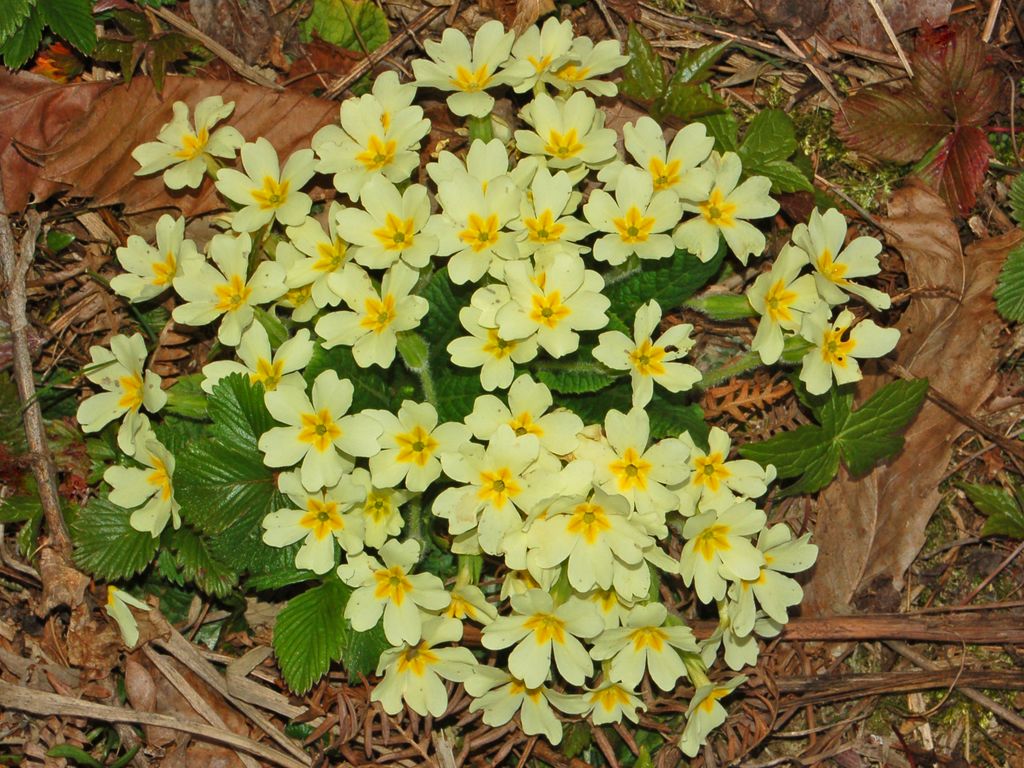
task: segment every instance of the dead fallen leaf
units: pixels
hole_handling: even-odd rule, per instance
[[[97,620],[89,606],[83,603],[72,609],[66,638],[68,660],[73,666],[86,669],[94,679],[104,679],[119,662],[120,658],[121,640],[117,632],[108,623]]]
[[[263,135],[273,144],[282,158],[309,145],[310,138],[319,127],[338,119],[338,103],[289,91],[274,93],[246,83],[169,76],[161,96],[157,95],[150,79],[135,77],[130,85],[93,82],[60,86],[36,75],[0,73],[0,157],[8,212],[21,210],[33,199],[39,202],[65,186],[69,194],[92,199],[98,205],[124,204],[128,213],[175,206],[189,217],[224,208],[209,180],[197,191],[170,192],[163,184],[160,174],[144,177],[133,176],[138,165],[131,157],[131,150],[140,143],[154,140],[161,126],[170,120],[175,100],[194,105],[203,98],[217,94],[236,105],[230,121],[249,141]]]
[[[75,607],[83,603],[85,590],[91,579],[68,564],[66,556],[58,552],[51,545],[45,545],[39,551],[39,571],[43,584],[43,594],[42,599],[35,609],[38,616],[45,616],[56,607],[63,606]]]
[[[867,0],[843,0],[832,3],[830,14],[818,31],[830,40],[844,38],[867,48],[892,53],[892,46],[876,14]],[[952,9],[952,0],[878,0],[879,5],[896,34],[925,25],[938,26],[946,23]]]
[[[553,0],[480,0],[479,6],[484,12],[492,15],[519,35],[540,17],[554,11],[555,7]]]
[[[895,359],[915,377],[927,377],[934,388],[967,414],[973,414],[987,400],[995,385],[999,351],[994,342],[1002,324],[996,314],[992,295],[996,278],[1008,251],[1024,238],[1020,231],[974,243],[962,254],[957,229],[943,200],[922,186],[900,189],[889,204],[890,217],[885,221],[889,243],[903,255],[911,290],[917,293],[897,325],[902,334]],[[905,573],[925,542],[925,528],[940,501],[939,484],[948,466],[955,440],[966,429],[962,423],[928,400],[905,434],[905,446],[898,458],[854,482],[844,473],[819,497],[815,537],[820,550],[817,568],[806,586],[803,610],[809,616],[849,610],[859,590],[869,587],[876,593],[885,579],[900,587]],[[887,381],[885,376],[866,377],[857,391],[861,401]]]

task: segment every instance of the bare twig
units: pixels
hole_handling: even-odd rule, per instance
[[[895,50],[904,69],[907,73],[909,77],[913,78],[914,74],[908,59],[901,45],[895,32],[882,8],[877,0],[868,0],[869,3],[883,28],[890,42]]]
[[[20,245],[20,251],[16,251],[10,219],[5,212],[6,202],[2,180],[0,176],[0,268],[5,286],[6,306],[10,324],[14,375],[23,409],[24,426],[35,478],[50,538],[50,546],[65,564],[70,564],[71,542],[61,509],[58,493],[55,469],[49,451],[40,407],[37,399],[27,335],[28,325],[27,313],[26,277],[35,254],[35,244],[41,228],[41,218],[37,212],[30,210],[26,216],[27,226]]]
[[[160,18],[186,35],[198,41],[242,77],[259,85],[278,91],[284,90],[282,86],[266,77],[257,70],[246,63],[243,59],[203,32],[165,7],[156,7],[149,10]]]
[[[992,0],[981,37],[984,43],[990,42],[998,17],[1000,9],[1002,4],[1002,0]]]

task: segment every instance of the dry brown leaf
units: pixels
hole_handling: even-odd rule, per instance
[[[57,86],[48,79],[26,74],[13,75],[0,72],[0,157],[8,212],[23,209],[31,198],[42,200],[64,186],[71,195],[90,198],[98,205],[124,204],[127,213],[175,206],[189,217],[225,208],[208,179],[199,191],[172,192],[163,185],[161,174],[136,178],[137,163],[130,156],[134,146],[154,140],[161,126],[171,119],[173,102],[182,101],[192,106],[206,96],[219,95],[236,105],[229,122],[251,141],[262,135],[274,145],[282,159],[299,149],[307,147],[315,130],[338,119],[339,104],[289,91],[278,93],[245,83],[182,77],[167,77],[162,97],[157,95],[150,80],[136,76],[131,84],[85,83]]]
[[[957,229],[943,200],[921,186],[898,190],[889,205],[890,217],[885,222],[889,243],[903,255],[911,289],[916,295],[897,325],[902,334],[895,359],[915,377],[927,377],[931,385],[966,414],[973,414],[992,393],[1000,353],[995,343],[1001,325],[992,296],[996,278],[1008,251],[1024,238],[1020,231],[974,243],[962,254]],[[844,473],[820,495],[815,538],[820,549],[818,565],[805,590],[804,613],[822,615],[849,609],[859,590],[891,582],[898,589],[905,573],[925,542],[925,528],[940,501],[939,484],[948,466],[955,440],[966,429],[962,423],[928,400],[907,431],[904,451],[894,460],[854,482]],[[867,377],[857,391],[861,401],[886,382],[885,376]]]
[[[830,40],[844,38],[871,49],[892,53],[892,46],[878,17],[867,0],[840,0],[832,3],[830,15],[818,30]],[[879,0],[878,4],[896,34],[924,25],[939,26],[948,21],[952,8],[952,0]]]

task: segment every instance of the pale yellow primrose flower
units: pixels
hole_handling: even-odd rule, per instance
[[[523,93],[532,89],[539,83],[551,83],[554,79],[554,73],[573,60],[571,52],[574,39],[572,23],[569,19],[560,21],[554,17],[549,17],[541,28],[532,24],[517,38],[511,50],[511,60],[503,70],[513,84],[513,90],[518,93]]]
[[[728,667],[734,671],[756,664],[760,652],[758,637],[773,638],[781,633],[783,625],[774,621],[761,612],[757,612],[752,630],[741,636],[737,633],[730,618],[738,609],[734,602],[719,603],[720,620],[713,634],[701,643],[701,658],[707,668],[711,668],[717,660],[719,650],[724,649],[723,657]]]
[[[804,356],[799,377],[805,384],[810,394],[818,395],[828,391],[834,379],[840,385],[860,380],[862,376],[857,359],[884,357],[894,349],[900,338],[900,330],[893,328],[882,328],[870,320],[863,320],[850,330],[854,322],[854,314],[848,310],[844,310],[833,320],[829,320],[829,311],[823,308],[805,316],[800,332],[802,337],[816,346]]]
[[[402,192],[382,175],[369,180],[362,191],[361,204],[365,210],[350,208],[341,210],[336,217],[338,231],[353,245],[352,259],[367,268],[386,269],[400,261],[414,269],[426,267],[438,248],[437,236],[423,230],[430,217],[430,202],[426,188],[418,184],[411,184]]]
[[[465,681],[475,674],[478,664],[470,649],[462,647],[437,647],[443,643],[457,643],[462,637],[462,623],[456,620],[440,617],[434,617],[423,621],[422,638],[417,644],[406,644],[383,651],[379,659],[376,674],[385,676],[375,687],[371,695],[371,701],[380,702],[385,712],[395,716],[403,710],[403,702],[412,710],[422,716],[441,717],[448,707],[448,694],[442,679],[458,682]]]
[[[248,234],[236,236],[221,234],[211,239],[208,249],[213,264],[203,261],[173,280],[175,291],[187,302],[176,307],[171,315],[176,322],[196,326],[206,325],[221,316],[217,339],[227,346],[238,346],[242,333],[254,321],[254,306],[272,302],[285,292],[284,269],[277,262],[267,261],[260,264],[250,278],[246,279],[251,240]]]
[[[430,129],[430,122],[423,117],[423,109],[418,106],[403,105],[405,99],[396,97],[390,92],[379,96],[375,93],[347,99],[340,108],[340,125],[327,125],[314,134],[311,145],[319,160],[316,166],[317,172],[333,174],[334,187],[355,202],[360,201],[363,188],[373,177],[382,176],[394,183],[405,182],[418,165],[420,142]]]
[[[515,339],[535,338],[538,345],[556,359],[576,351],[579,345],[578,331],[599,330],[609,323],[606,313],[611,301],[601,293],[605,281],[599,273],[586,269],[582,258],[568,252],[547,258],[538,258],[532,267],[527,261],[510,262],[505,266],[504,279],[508,287],[510,300],[496,313],[496,323],[502,334]]]
[[[156,142],[145,143],[135,148],[131,154],[141,167],[134,175],[147,175],[164,169],[163,179],[166,186],[173,190],[199,187],[208,168],[207,158],[234,158],[236,151],[245,143],[242,136],[234,127],[223,127],[211,132],[212,127],[230,115],[234,108],[234,102],[224,103],[220,95],[203,98],[196,106],[194,127],[190,120],[188,106],[177,100],[172,106],[174,117],[170,122],[162,126]]]
[[[813,275],[800,275],[801,270],[808,262],[806,253],[801,249],[787,244],[776,259],[770,272],[760,275],[746,293],[751,305],[761,316],[751,349],[759,354],[763,363],[770,365],[778,361],[783,351],[786,332],[794,333],[799,332],[805,315],[817,308],[821,301]]]
[[[602,189],[594,189],[583,209],[584,218],[599,232],[608,233],[596,241],[593,248],[594,258],[614,266],[624,263],[633,253],[641,259],[662,259],[671,256],[675,250],[672,236],[666,232],[673,228],[680,219],[682,208],[677,195],[670,191],[654,191],[654,184],[648,172],[628,165],[621,171],[614,198]]]
[[[815,270],[814,279],[821,297],[831,305],[846,303],[849,294],[859,296],[876,309],[885,310],[891,306],[891,297],[885,292],[855,283],[851,278],[865,277],[877,274],[881,269],[878,258],[883,246],[876,238],[864,236],[855,238],[844,248],[847,231],[846,218],[836,209],[829,209],[823,214],[816,208],[811,214],[808,224],[798,224],[793,230],[792,241],[804,251]]]
[[[764,555],[765,563],[756,579],[737,582],[730,587],[729,593],[734,602],[730,606],[729,618],[737,635],[746,635],[752,631],[757,617],[755,601],[772,620],[783,625],[788,621],[788,608],[799,604],[803,596],[802,588],[798,582],[781,574],[803,572],[812,566],[817,557],[819,547],[809,542],[810,534],[805,534],[795,541],[788,526],[781,523],[761,531],[758,536],[757,547]]]
[[[603,440],[583,439],[576,451],[576,456],[591,461],[595,467],[595,484],[607,493],[622,497],[630,510],[635,509],[640,516],[653,515],[663,521],[665,514],[678,508],[678,498],[667,486],[677,484],[687,479],[686,461],[690,453],[687,445],[679,439],[667,438],[650,445],[650,432],[649,417],[643,408],[635,407],[626,414],[612,408],[606,414]]]
[[[759,532],[765,525],[766,515],[750,501],[742,501],[720,512],[713,511],[700,514],[687,520],[683,528],[683,535],[687,540],[680,557],[680,573],[686,586],[693,584],[698,597],[704,604],[723,599],[726,593],[726,580],[756,579],[765,560],[762,552],[752,545],[746,537]]]
[[[710,732],[726,721],[728,711],[718,702],[733,692],[736,688],[748,679],[744,676],[737,676],[722,684],[711,684],[699,686],[689,704],[686,715],[687,723],[677,745],[687,757],[695,757],[705,743]]]
[[[91,362],[84,372],[87,379],[105,390],[82,401],[77,410],[76,417],[83,431],[87,433],[98,431],[111,421],[124,416],[117,438],[119,447],[129,455],[134,455],[137,447],[133,442],[149,420],[141,411],[142,407],[151,413],[159,411],[167,401],[167,396],[161,389],[161,379],[155,372],[142,370],[147,353],[142,335],[137,333],[130,337],[118,335],[111,338],[109,349],[98,346],[90,347]]]
[[[770,197],[771,180],[761,176],[754,176],[738,184],[743,165],[737,154],[729,152],[722,156],[713,151],[705,166],[715,179],[704,195],[683,201],[684,210],[700,214],[678,225],[673,236],[676,247],[688,250],[704,262],[710,261],[718,251],[721,235],[732,252],[745,266],[750,255],[760,255],[765,249],[765,235],[746,220],[773,216],[779,209],[779,203]]]
[[[363,518],[354,508],[363,501],[362,490],[347,483],[310,492],[303,487],[298,470],[279,474],[278,489],[288,496],[294,506],[277,510],[265,516],[262,522],[264,544],[275,547],[286,547],[304,538],[303,544],[296,554],[295,568],[308,569],[322,575],[335,567],[335,540],[347,554],[357,554],[363,550]]]
[[[492,667],[481,665],[474,676],[464,682],[464,689],[475,699],[469,706],[469,712],[483,711],[482,719],[484,723],[493,727],[504,725],[518,712],[524,735],[542,735],[555,745],[561,741],[563,733],[562,724],[551,709],[551,704],[566,714],[580,714],[587,710],[587,703],[579,696],[563,694],[542,684],[531,688],[526,686],[522,681],[503,671]]]
[[[110,585],[107,588],[107,599],[104,609],[116,622],[126,646],[130,648],[134,647],[139,638],[138,624],[131,611],[129,606],[145,611],[151,610],[149,606],[136,598],[126,591]]]
[[[553,98],[542,92],[520,112],[522,117],[534,130],[516,130],[515,139],[520,152],[541,157],[551,169],[576,169],[569,175],[575,179],[583,178],[588,168],[594,168],[614,159],[617,134],[613,129],[604,127],[604,114],[590,97],[580,91],[563,100]]]
[[[285,279],[287,288],[291,290],[308,287],[313,302],[317,308],[337,305],[342,297],[331,289],[328,278],[336,273],[344,279],[351,265],[348,243],[343,239],[336,227],[336,217],[343,207],[336,202],[332,202],[328,214],[328,232],[324,231],[322,224],[316,218],[308,217],[298,226],[287,227],[286,232],[289,239],[278,243],[274,260],[287,259],[290,265],[287,270]]]
[[[344,473],[352,469],[354,463],[351,457],[371,457],[380,450],[378,439],[382,429],[374,419],[363,414],[346,415],[352,402],[353,384],[347,379],[340,379],[334,370],[325,370],[317,376],[312,388],[312,402],[302,390],[286,387],[265,394],[265,403],[270,415],[287,426],[270,428],[259,438],[259,448],[264,454],[264,464],[273,467],[291,467],[301,461],[301,477],[304,486],[309,492],[336,485]]]
[[[312,199],[300,190],[314,174],[315,160],[311,149],[299,150],[291,155],[282,169],[279,164],[277,152],[269,141],[261,137],[252,143],[242,145],[240,156],[245,173],[227,168],[219,170],[215,186],[223,196],[244,207],[231,215],[231,228],[238,232],[252,232],[275,220],[286,226],[299,226],[312,208]]]
[[[438,190],[443,189],[450,181],[467,175],[479,183],[481,193],[485,192],[493,179],[505,176],[511,177],[517,188],[524,189],[528,187],[533,175],[537,169],[535,164],[520,161],[511,170],[508,149],[500,139],[496,138],[486,142],[480,139],[473,139],[464,158],[447,151],[439,152],[436,160],[426,165],[426,171]]]
[[[640,683],[646,670],[657,687],[664,691],[672,691],[680,677],[686,676],[686,669],[677,651],[697,653],[698,647],[692,631],[687,626],[664,626],[668,615],[666,608],[660,602],[633,607],[625,617],[621,628],[606,629],[594,642],[590,655],[596,660],[611,660],[608,672],[610,679],[633,689]]]
[[[382,451],[369,459],[369,465],[374,484],[378,487],[393,487],[403,482],[410,491],[422,492],[441,475],[440,455],[457,450],[471,438],[470,429],[462,423],[450,422],[438,425],[438,415],[433,405],[404,400],[396,415],[387,410],[368,410],[363,412],[377,420],[383,430],[380,440]]]
[[[647,707],[636,695],[634,691],[618,683],[612,682],[607,682],[597,688],[588,690],[583,696],[589,708],[582,715],[589,716],[593,725],[603,725],[621,722],[624,717],[635,724],[639,721],[638,710],[646,711]]]
[[[570,684],[581,685],[593,674],[593,662],[580,640],[593,638],[602,632],[604,624],[597,610],[592,604],[573,597],[556,607],[550,594],[541,590],[532,590],[525,594],[512,596],[510,600],[513,616],[500,616],[483,629],[481,642],[488,650],[499,650],[515,645],[508,659],[509,671],[529,688],[535,689],[544,684],[552,667],[552,656],[558,673]]]
[[[588,251],[589,247],[578,243],[594,231],[593,227],[572,215],[578,207],[581,197],[575,190],[572,180],[564,170],[553,174],[544,166],[537,169],[530,185],[529,193],[521,197],[520,217],[509,223],[509,228],[517,233],[517,243],[521,256],[549,257],[559,253],[579,254]]]
[[[312,299],[312,283],[287,290],[278,300],[277,305],[291,310],[290,316],[293,321],[301,323],[309,320],[320,311]],[[293,248],[283,248],[277,247],[274,254],[274,261],[283,268],[285,275],[301,261],[305,259],[304,254]]]
[[[200,385],[204,392],[211,395],[219,380],[233,373],[239,373],[248,377],[252,384],[261,383],[266,393],[274,391],[279,387],[290,387],[304,390],[306,385],[301,373],[311,359],[314,348],[308,329],[300,329],[280,345],[276,352],[272,351],[268,335],[261,323],[254,321],[242,335],[236,353],[241,362],[230,360],[215,361],[204,366],[202,370],[204,378]]]
[[[651,401],[655,381],[670,392],[687,391],[701,380],[701,372],[693,366],[675,361],[685,356],[696,342],[690,337],[693,327],[689,324],[678,324],[671,327],[655,341],[651,337],[661,321],[661,308],[654,299],[636,310],[633,339],[618,331],[609,331],[599,335],[599,342],[592,355],[613,370],[630,370],[633,393],[633,407],[642,407]]]
[[[515,33],[506,31],[500,21],[492,20],[481,26],[474,37],[472,49],[466,36],[459,30],[449,27],[443,33],[440,42],[424,40],[424,50],[431,59],[414,59],[412,65],[416,86],[434,88],[444,91],[454,91],[446,100],[452,113],[461,117],[468,116],[485,117],[493,110],[494,100],[484,89],[514,82],[508,73],[496,71],[507,61],[515,39]]]
[[[686,462],[687,479],[675,489],[679,497],[679,510],[685,517],[698,512],[719,511],[727,508],[741,500],[762,497],[767,491],[768,485],[777,477],[774,465],[764,468],[756,462],[743,459],[729,460],[731,440],[727,432],[717,427],[712,427],[708,438],[709,448],[705,451],[697,445],[687,431],[682,434],[679,439],[688,447],[689,456]]]
[[[497,608],[489,602],[479,587],[471,584],[455,585],[451,590],[451,602],[444,612],[445,616],[463,621],[468,620],[484,625],[491,623],[497,616]]]
[[[163,293],[177,276],[182,274],[188,266],[203,260],[192,240],[184,238],[185,217],[174,218],[168,215],[162,215],[156,225],[156,247],[151,246],[141,237],[133,235],[128,238],[127,246],[117,248],[117,260],[127,272],[111,278],[110,286],[113,291],[134,303],[149,300]]]
[[[471,335],[453,339],[446,348],[454,365],[467,368],[480,368],[481,385],[488,391],[507,388],[512,382],[515,372],[513,363],[524,363],[536,358],[538,346],[535,338],[516,340],[507,337],[497,328],[489,328],[480,324],[481,310],[470,306],[460,309],[459,318],[462,326]]]
[[[616,40],[603,40],[596,44],[588,37],[582,36],[574,39],[570,53],[571,61],[557,69],[551,80],[552,84],[561,90],[580,89],[588,91],[594,95],[612,97],[618,93],[617,84],[595,78],[612,72],[627,64],[630,56],[621,54],[621,44]]]
[[[399,509],[414,495],[405,490],[394,488],[374,488],[369,472],[361,467],[357,467],[350,473],[344,475],[338,485],[355,487],[364,499],[360,507],[363,518],[364,534],[364,544],[368,547],[379,549],[388,539],[399,535],[405,521]]]
[[[351,311],[336,311],[323,316],[316,324],[315,331],[323,340],[323,347],[327,349],[339,345],[351,346],[355,362],[363,369],[374,364],[387,369],[395,358],[398,333],[416,328],[430,307],[427,300],[411,293],[419,277],[418,273],[401,263],[397,263],[384,274],[379,292],[365,271],[357,268],[349,271],[346,275],[332,275],[329,282],[332,289],[341,296]]]
[[[175,467],[175,458],[155,437],[150,430],[147,436],[140,437],[134,457],[145,468],[134,468],[112,465],[104,472],[103,479],[111,485],[109,500],[120,507],[133,510],[129,522],[133,529],[151,534],[154,538],[160,535],[169,520],[173,520],[173,528],[178,529],[181,523],[179,512],[180,506],[175,499],[172,481]]]
[[[712,177],[708,169],[700,166],[709,156],[714,144],[714,139],[707,136],[705,127],[699,123],[692,123],[677,132],[669,148],[667,148],[663,128],[651,117],[643,116],[634,123],[628,123],[623,127],[624,145],[639,167],[650,174],[655,192],[670,190],[683,200],[699,199],[711,187]],[[621,173],[627,166],[621,161],[615,161],[599,171],[598,178],[605,184],[604,188],[610,192],[617,187]]]
[[[623,598],[613,589],[606,590],[596,589],[582,596],[582,598],[594,604],[598,609],[604,621],[605,629],[619,627],[630,609],[633,607],[633,602]]]
[[[579,442],[578,434],[583,430],[583,423],[579,416],[563,408],[552,409],[553,398],[548,386],[533,380],[529,375],[524,373],[515,379],[508,391],[507,405],[494,395],[483,395],[476,398],[473,410],[464,420],[478,440],[488,440],[500,424],[506,424],[518,435],[531,434],[538,438],[541,449],[557,456],[566,456],[575,450]]]
[[[423,611],[440,611],[447,607],[451,599],[439,578],[429,573],[412,574],[411,570],[419,559],[420,543],[411,539],[400,543],[394,540],[386,542],[379,551],[382,562],[364,553],[350,558],[349,562],[338,567],[337,572],[340,580],[355,588],[346,606],[345,615],[357,632],[364,632],[374,627],[383,615],[383,629],[388,642],[394,646],[419,644],[422,635]]]

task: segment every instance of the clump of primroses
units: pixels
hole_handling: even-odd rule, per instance
[[[450,683],[463,685],[486,724],[498,727],[518,715],[524,732],[560,742],[563,718],[589,717],[596,724],[637,721],[653,690],[670,693],[683,684],[690,699],[677,744],[691,757],[726,717],[726,700],[746,678],[721,672],[757,663],[759,637],[776,636],[803,594],[793,575],[812,566],[818,548],[783,524],[770,525],[757,503],[775,478],[774,469],[731,457],[731,437],[716,427],[705,443],[688,433],[653,440],[648,407],[656,393],[671,402],[701,383],[692,325],[670,321],[672,308],[648,300],[629,318],[610,318],[606,285],[682,250],[708,262],[724,247],[742,263],[765,252],[765,238],[757,224],[778,211],[765,177],[745,177],[736,153],[720,154],[700,123],[668,133],[648,116],[626,125],[618,137],[597,100],[617,94],[608,76],[627,62],[617,42],[575,37],[570,23],[552,19],[516,37],[495,20],[483,24],[472,41],[451,28],[413,64],[414,82],[384,72],[367,94],[343,102],[338,123],[317,131],[309,147],[284,158],[265,137],[244,138],[226,122],[234,106],[212,96],[190,107],[179,102],[157,140],[136,149],[141,174],[162,172],[168,188],[197,187],[208,173],[230,211],[203,253],[185,234],[185,220],[162,217],[154,246],[135,236],[116,255],[126,272],[110,284],[127,301],[144,302],[173,292],[177,324],[212,327],[222,358],[205,365],[202,390],[211,394],[221,378],[238,373],[263,386],[266,407],[276,424],[258,440],[266,466],[276,469],[283,504],[262,521],[268,547],[297,545],[295,565],[352,588],[344,616],[360,632],[381,623],[390,648],[380,657],[373,697],[391,715],[404,708],[440,718],[448,706]],[[899,335],[847,310],[851,297],[883,310],[890,297],[857,281],[879,272],[877,239],[848,239],[842,214],[815,211],[746,294],[760,321],[752,347],[766,365],[776,363],[793,339],[803,355],[801,378],[812,395],[860,377],[857,360],[887,354]],[[88,379],[104,391],[82,402],[78,418],[87,432],[119,419],[118,445],[135,463],[106,470],[111,501],[131,511],[130,526],[158,537],[166,524],[180,525],[174,493],[174,457],[156,437],[149,421],[166,404],[158,376],[145,368],[147,347],[139,333],[93,349]],[[431,274],[444,266],[453,285],[472,288],[458,314],[461,332],[446,346],[452,365],[477,372],[484,392],[461,422],[441,420],[436,399],[447,385],[402,352],[432,308],[422,292]],[[420,181],[413,180],[430,126],[416,102],[418,89],[443,92],[453,114],[486,127],[498,88],[520,101],[519,124],[509,141],[475,138],[462,154],[435,152]],[[368,381],[382,368],[405,363],[423,375],[422,399],[406,399],[397,410],[353,410],[353,382],[328,368],[310,381],[302,375],[316,348],[348,347]],[[530,372],[534,360],[576,362],[631,381],[630,406],[586,423]],[[423,569],[421,536],[404,535],[412,506],[433,517],[461,566],[453,584]],[[719,615],[719,630],[703,641],[659,600],[661,580],[674,581]],[[131,639],[137,599],[111,587],[111,614]],[[317,173],[337,188],[335,201],[319,206],[303,190]],[[461,645],[465,622],[480,626],[483,649]],[[260,316],[278,317],[288,336],[272,339]]]

